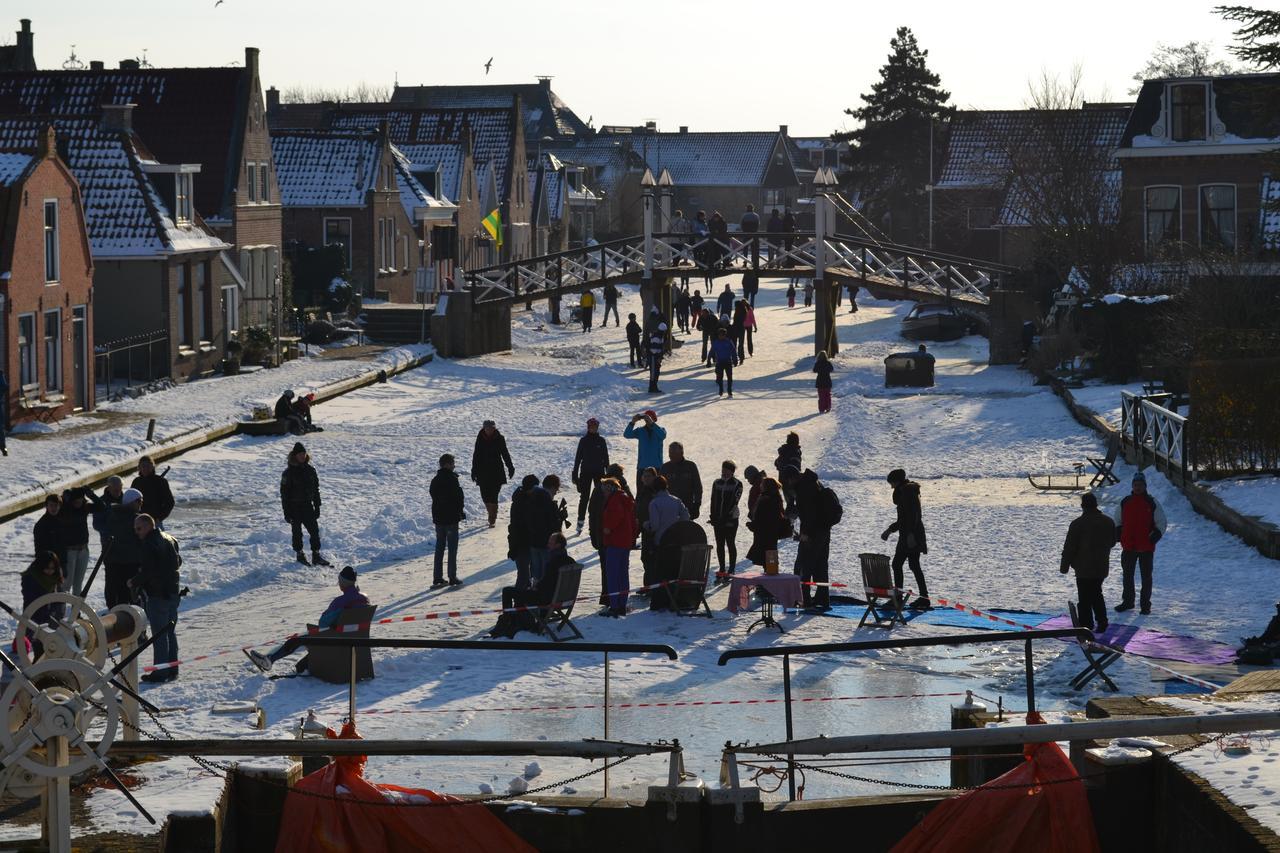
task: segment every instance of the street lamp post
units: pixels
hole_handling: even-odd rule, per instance
[[[815,205],[814,285],[816,298],[815,309],[815,353],[822,351],[833,357],[839,349],[835,326],[835,290],[826,268],[826,231],[832,225],[833,215],[830,194],[838,184],[833,171],[830,167],[821,167],[814,177]]]

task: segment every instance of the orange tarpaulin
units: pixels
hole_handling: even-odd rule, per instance
[[[275,853],[312,853],[424,851],[431,853],[536,853],[535,848],[523,841],[484,806],[427,790],[369,783],[363,776],[366,756],[338,756],[329,766],[302,779],[288,794]],[[366,804],[388,802],[425,803],[457,802],[457,806],[395,806]],[[346,723],[340,735],[328,730],[328,737],[359,738],[352,723]]]
[[[1074,766],[1055,743],[1025,745],[1025,763],[974,790],[942,803],[893,848],[893,853],[1096,853],[1100,850],[1086,792]],[[1043,722],[1038,716],[1028,715],[1028,723]]]

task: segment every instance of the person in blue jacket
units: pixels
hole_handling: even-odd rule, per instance
[[[637,478],[635,482],[640,482],[640,474],[645,468],[652,467],[659,470],[664,462],[664,445],[667,435],[666,430],[656,424],[658,417],[655,411],[651,409],[632,417],[623,434],[624,438],[638,440]],[[642,421],[643,425],[637,428],[637,423]]]
[[[733,398],[733,368],[737,353],[726,329],[720,328],[717,332],[717,336],[711,347],[711,355],[714,361],[716,383],[719,389],[719,395],[723,396],[725,392],[725,382],[726,376],[728,385],[728,397]]]

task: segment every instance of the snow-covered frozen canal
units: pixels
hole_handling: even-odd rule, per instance
[[[464,587],[432,591],[429,482],[441,453],[454,452],[464,473],[481,420],[493,417],[507,438],[520,477],[528,473],[569,475],[577,440],[588,417],[598,417],[614,458],[633,471],[636,448],[620,436],[630,415],[652,406],[710,486],[724,458],[769,469],[788,430],[800,433],[805,463],[838,492],[846,512],[833,534],[831,580],[858,584],[857,553],[889,550],[878,534],[894,518],[885,473],[899,466],[921,484],[930,551],[923,561],[932,592],[982,607],[1063,613],[1075,584],[1056,570],[1062,540],[1079,496],[1036,492],[1026,483],[1026,472],[1062,471],[1100,450],[1096,437],[1074,422],[1054,394],[1012,367],[989,367],[982,337],[936,345],[938,387],[920,392],[883,388],[883,356],[914,347],[897,337],[898,321],[911,304],[863,300],[856,315],[841,307],[834,412],[819,417],[811,372],[813,311],[785,308],[785,281],[765,280],[759,299],[755,355],[736,373],[735,398],[721,400],[693,345],[676,351],[661,383],[666,394],[650,397],[641,372],[628,369],[625,337],[618,328],[543,327],[544,312],[516,313],[513,352],[456,362],[443,360],[323,405],[315,413],[325,431],[304,439],[322,481],[324,550],[336,566],[352,563],[380,617],[499,606],[500,590],[515,574],[506,556],[506,494],[498,528],[487,530],[478,492],[464,477],[468,514],[458,550]],[[248,644],[263,648],[317,616],[335,594],[336,571],[294,563],[278,500],[279,475],[294,439],[239,437],[180,456],[168,476],[180,503],[167,528],[182,541],[188,585],[178,631],[182,658]],[[602,660],[594,654],[375,651],[376,679],[359,684],[360,732],[367,737],[562,739],[602,736]],[[834,735],[946,728],[949,706],[966,690],[1024,708],[1021,646],[998,645],[795,659],[792,671],[799,700],[794,712],[797,735]],[[791,614],[781,620],[789,633],[746,629],[755,616],[729,614],[724,590],[711,597],[714,619],[688,619],[640,610],[619,621],[598,617],[587,601],[575,618],[589,641],[670,643],[681,659],[612,658],[613,703],[701,702],[781,698],[781,662],[775,658],[715,665],[723,650],[770,644],[832,642],[882,636],[851,619]],[[1255,592],[1273,569],[1266,560],[1192,511],[1162,480],[1152,478],[1152,493],[1166,505],[1171,527],[1157,557],[1155,612],[1145,619],[1148,626],[1229,642],[1264,625],[1273,603]],[[208,713],[218,701],[256,700],[268,715],[267,736],[285,736],[310,707],[335,727],[345,713],[347,689],[306,678],[267,679],[235,651],[182,669],[180,681],[148,689],[172,729],[185,736],[256,736],[245,720]],[[679,737],[689,769],[714,784],[724,741],[769,741],[783,738],[783,707],[776,702],[614,709],[610,736],[634,742]],[[459,760],[372,759],[371,779],[473,794],[482,782],[502,791],[528,759]],[[1082,665],[1075,649],[1061,644],[1036,651],[1040,707],[1080,707],[1091,694],[1070,692],[1064,681]],[[474,639],[486,634],[494,618],[478,616],[378,626],[376,636]],[[643,786],[666,777],[663,761],[637,758],[611,772],[611,794],[643,793]],[[145,829],[113,791],[99,791],[91,803],[102,828]],[[946,762],[853,771],[911,782],[946,782]],[[1145,665],[1125,659],[1109,670],[1129,693],[1164,693]],[[805,798],[894,790],[810,774]],[[571,538],[569,551],[586,565],[583,595],[600,589],[597,562],[584,533]],[[33,515],[0,527],[0,551],[26,553]],[[536,786],[575,776],[591,767],[574,759],[545,759]],[[893,636],[957,632],[916,622]],[[582,793],[601,790],[598,774],[572,786]],[[1118,557],[1106,593],[1113,604],[1119,588]],[[1124,482],[1103,494],[1106,503],[1128,492],[1127,473]],[[885,694],[915,694],[916,699],[845,699]],[[640,309],[634,296],[623,298],[622,316]],[[526,711],[566,705],[598,707]]]

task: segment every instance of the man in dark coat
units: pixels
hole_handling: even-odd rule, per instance
[[[502,606],[504,611],[510,611],[516,608],[535,608],[558,602],[552,601],[558,582],[559,570],[576,562],[567,552],[567,542],[562,533],[555,532],[544,541],[542,550],[548,554],[544,570],[533,588],[527,589],[510,586],[502,588]],[[504,612],[490,633],[490,637],[512,637],[520,630],[533,630],[536,623],[532,611],[519,612]]]
[[[33,529],[34,550],[33,555],[38,556],[44,552],[53,552],[58,558],[60,566],[65,567],[66,559],[65,537],[63,531],[63,523],[59,516],[62,510],[63,500],[58,494],[49,494],[45,500],[45,512],[36,522]]]
[[[295,392],[291,389],[283,392],[281,396],[277,401],[274,408],[274,416],[277,421],[283,423],[285,427],[291,434],[300,435],[305,432],[305,426],[301,418],[294,412],[293,403]]]
[[[609,454],[606,440],[599,433],[599,421],[593,417],[587,421],[587,432],[579,440],[572,471],[571,480],[578,490],[580,497],[577,512],[577,529],[580,534],[585,523],[593,488],[597,488],[609,465]]]
[[[431,482],[429,490],[432,502],[431,512],[435,531],[434,570],[432,588],[438,588],[446,585],[444,574],[444,556],[446,548],[448,552],[448,586],[460,586],[462,582],[457,575],[457,555],[459,524],[465,518],[464,495],[455,469],[455,460],[452,454],[443,454],[439,460],[439,469]]]
[[[669,493],[680,500],[685,506],[691,519],[695,519],[699,517],[703,494],[703,488],[698,467],[694,462],[685,458],[682,444],[678,442],[671,442],[668,447],[669,460],[663,464],[660,473],[667,479]]]
[[[880,536],[885,542],[894,532],[899,535],[892,563],[896,590],[903,590],[903,565],[908,562],[917,585],[918,598],[909,605],[914,609],[928,609],[931,603],[928,597],[927,586],[920,562],[920,556],[928,553],[921,508],[919,484],[908,480],[904,469],[893,469],[886,479],[893,488],[893,499],[897,512],[897,519]]]
[[[801,576],[804,606],[829,610],[829,561],[831,529],[836,520],[833,514],[833,501],[836,508],[839,504],[833,492],[821,484],[815,472],[807,468],[798,478],[796,490],[800,527],[798,538],[799,542],[795,564],[795,573]]]
[[[134,519],[134,533],[139,542],[139,566],[136,575],[127,582],[131,589],[145,593],[144,606],[148,621],[154,633],[153,664],[159,666],[178,661],[178,643],[176,637],[176,626],[180,596],[179,569],[182,563],[178,542],[170,535],[158,529],[155,521],[148,513],[141,513]],[[151,683],[175,680],[180,672],[177,665],[145,674],[141,679]],[[164,630],[171,622],[174,627],[170,630]]]
[[[141,558],[140,541],[134,530],[135,519],[142,511],[142,494],[134,489],[123,490],[120,503],[109,505],[105,523],[106,543],[104,565],[104,595],[108,608],[121,604],[132,604],[132,594],[127,583],[138,571]]]
[[[792,432],[787,435],[786,442],[778,447],[778,454],[775,460],[775,465],[785,501],[785,513],[794,520],[796,516],[795,501],[795,487],[796,481],[803,469],[802,456],[802,450],[798,433]]]
[[[63,565],[67,588],[78,596],[82,595],[82,588],[89,562],[89,517],[98,502],[92,491],[86,487],[77,487],[63,492],[61,509],[58,515],[62,544],[66,551],[66,558]]]
[[[521,484],[512,493],[510,505],[510,516],[508,530],[508,557],[516,563],[516,588],[527,589],[531,586],[530,569],[530,545],[527,515],[529,502],[532,491],[540,484],[537,475],[530,474],[524,477]]]
[[[561,483],[557,475],[551,474],[544,478],[541,485],[533,489],[530,494],[526,518],[530,549],[530,573],[532,582],[536,584],[543,576],[547,563],[548,556],[546,544],[552,534],[560,532],[563,525],[567,525],[567,506],[562,499],[557,505],[555,497],[559,490]]]
[[[146,513],[155,521],[157,527],[164,530],[164,522],[172,512],[175,502],[170,486],[166,478],[158,474],[151,456],[144,456],[139,460],[138,475],[133,481],[131,487],[141,492]]]
[[[1075,569],[1078,594],[1080,626],[1102,633],[1108,628],[1108,619],[1102,586],[1109,573],[1110,554],[1117,541],[1117,532],[1113,521],[1099,510],[1096,496],[1092,492],[1081,496],[1082,513],[1070,524],[1062,552],[1059,572],[1066,575],[1071,568]]]
[[[292,545],[297,561],[305,565],[332,566],[321,554],[321,539],[318,525],[321,503],[317,473],[303,444],[296,442],[288,457],[288,464],[281,477],[280,493],[284,518],[291,525]],[[302,530],[304,526],[309,534],[312,557],[309,562],[303,552]]]
[[[648,361],[650,370],[650,376],[649,393],[662,393],[657,384],[659,379],[662,360],[664,356],[668,342],[668,325],[663,322],[658,324],[656,329],[649,339]]]
[[[629,364],[631,368],[644,367],[646,362],[645,352],[641,339],[643,330],[637,321],[635,313],[630,313],[628,323],[625,328],[629,347]]]
[[[475,442],[470,475],[471,479],[480,489],[482,500],[488,512],[488,525],[491,529],[496,524],[500,489],[516,472],[503,435],[498,431],[494,420],[485,420]]]

